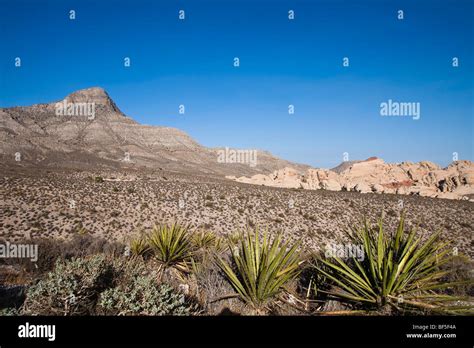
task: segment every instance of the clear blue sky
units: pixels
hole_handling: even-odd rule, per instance
[[[203,145],[266,149],[283,158],[320,167],[332,167],[341,162],[343,153],[348,151],[350,160],[378,156],[390,162],[430,160],[445,166],[452,161],[452,152],[457,152],[460,159],[473,160],[474,75],[473,70],[474,2],[466,0],[385,1],[245,0],[88,1],[0,0],[0,107],[55,101],[76,90],[94,86],[103,86],[125,113],[141,123],[181,128]],[[380,117],[379,104],[389,100],[421,103],[421,118],[415,121],[410,118]],[[22,57],[22,68],[14,68],[14,57]],[[123,68],[123,57],[131,57],[131,68]],[[180,8],[186,11],[186,21],[177,20]],[[296,19],[289,22],[287,15],[289,9],[295,10]],[[342,68],[342,57],[350,57],[350,67]],[[451,64],[453,56],[459,57],[459,68],[453,68]],[[233,57],[240,57],[241,67],[233,68]],[[186,115],[178,115],[179,104],[186,105]],[[405,20],[397,20],[398,9],[404,9]],[[295,115],[288,115],[288,104],[295,104]],[[68,18],[70,9],[76,10],[76,21]]]

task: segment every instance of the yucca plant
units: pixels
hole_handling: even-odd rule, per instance
[[[222,238],[209,231],[200,231],[193,234],[192,238],[193,250],[193,256],[191,260],[192,271],[196,275],[202,272],[205,268],[210,266],[214,263],[216,255],[221,254],[227,249],[227,247]]]
[[[366,221],[363,226],[350,235],[351,242],[362,245],[365,255],[363,260],[352,259],[344,260],[338,257],[321,259],[321,264],[315,266],[318,272],[334,283],[335,288],[327,292],[331,297],[367,308],[382,311],[431,311],[435,312],[456,313],[467,311],[473,307],[454,305],[454,302],[462,299],[439,292],[440,290],[471,282],[472,280],[445,283],[441,280],[450,272],[442,267],[451,261],[449,243],[441,241],[439,232],[434,234],[425,241],[416,236],[414,228],[408,234],[405,230],[404,217],[401,216],[397,229],[391,234],[384,233],[382,220],[379,221],[377,228],[371,228]]]
[[[155,226],[148,239],[148,243],[158,261],[166,267],[175,267],[182,270],[186,270],[187,263],[192,255],[192,246],[187,227],[184,227],[177,224],[172,224],[171,226],[165,225]]]
[[[296,278],[300,271],[299,267],[301,260],[297,250],[298,244],[291,246],[287,243],[282,243],[281,235],[276,236],[271,243],[265,232],[262,243],[260,243],[258,229],[253,236],[248,232],[246,236],[242,236],[240,242],[240,247],[231,246],[232,256],[235,268],[222,259],[218,257],[218,263],[233,287],[242,300],[254,307],[258,311],[263,310],[269,300],[279,294],[287,283]]]
[[[227,235],[227,239],[229,246],[236,245],[241,241],[242,237],[242,233],[240,232],[236,232],[229,235]]]
[[[192,238],[192,242],[195,249],[200,250],[220,253],[226,249],[226,246],[222,238],[218,237],[217,235],[212,232],[208,231],[200,231],[193,234]]]
[[[205,249],[212,248],[215,243],[217,239],[217,236],[213,233],[209,231],[199,231],[195,233],[194,233],[192,237],[192,241],[194,246],[199,249]]]
[[[150,253],[151,249],[149,244],[147,238],[143,236],[138,236],[140,237],[133,238],[130,242],[130,250],[133,256],[145,256]]]

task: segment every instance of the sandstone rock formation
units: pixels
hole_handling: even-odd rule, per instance
[[[280,187],[288,187],[308,189],[343,190],[364,193],[386,193],[407,194],[454,199],[474,199],[474,163],[470,161],[457,161],[442,169],[436,164],[425,161],[417,163],[405,162],[398,164],[385,163],[382,159],[373,157],[363,161],[355,161],[336,167],[335,170],[315,169],[311,168],[303,172],[297,172],[288,167],[266,176],[262,175],[251,177],[242,177],[235,180],[242,182]]]

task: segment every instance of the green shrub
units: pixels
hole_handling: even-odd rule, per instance
[[[0,316],[16,316],[20,315],[19,310],[13,307],[9,307],[7,308],[0,309]]]
[[[21,315],[93,315],[97,314],[120,315],[187,315],[196,313],[197,307],[186,299],[184,295],[174,290],[171,286],[164,284],[158,284],[156,273],[149,273],[145,264],[142,260],[136,259],[128,260],[119,258],[111,259],[104,256],[97,255],[92,257],[82,258],[75,258],[69,261],[58,261],[54,269],[42,280],[28,289],[26,299],[21,311]]]
[[[316,270],[333,283],[334,289],[328,292],[331,297],[367,309],[374,309],[384,313],[388,313],[400,311],[422,311],[450,313],[457,313],[469,310],[469,306],[459,306],[455,305],[459,299],[439,291],[472,282],[468,281],[445,282],[441,280],[451,271],[442,268],[452,260],[449,244],[440,240],[439,233],[435,233],[427,240],[423,242],[421,237],[416,237],[414,229],[407,235],[404,226],[403,215],[395,232],[391,234],[384,233],[382,220],[375,229],[368,226],[367,222],[353,234],[349,235],[351,242],[363,246],[365,256],[363,260],[352,259],[344,260],[338,257],[320,260],[324,266],[315,265]]]
[[[301,260],[299,255],[296,250],[299,244],[295,244],[291,248],[288,243],[281,244],[281,237],[279,234],[271,244],[265,233],[262,244],[261,245],[259,240],[258,231],[255,231],[255,237],[248,233],[246,237],[242,236],[240,243],[240,248],[231,247],[233,260],[235,268],[219,257],[219,264],[228,279],[241,298],[259,311],[263,309],[268,300],[279,294],[286,284],[297,277],[300,271],[299,267]]]
[[[148,240],[148,239],[142,236],[138,236],[140,237],[133,238],[130,243],[130,250],[133,256],[140,256],[144,257],[151,253],[151,249],[149,245]]]
[[[94,314],[96,302],[101,291],[112,285],[114,270],[112,262],[103,256],[94,256],[86,258],[75,258],[69,261],[57,261],[54,270],[49,273],[46,278],[33,285],[28,289],[26,299],[23,308],[23,314],[30,315],[89,315]]]
[[[216,256],[221,255],[228,249],[228,246],[224,239],[216,235],[212,232],[206,230],[197,232],[192,235],[192,239],[193,255],[191,259],[191,272],[199,279],[203,274],[207,274],[210,269],[214,269],[216,258]]]
[[[98,183],[103,183],[104,181],[103,177],[99,176],[96,176],[94,179],[95,182]]]
[[[192,255],[192,245],[187,228],[174,224],[170,226],[164,225],[159,227],[155,226],[151,234],[150,234],[148,242],[158,261],[166,267],[175,267],[182,270],[187,269],[187,263]]]
[[[199,250],[205,252],[213,252],[220,253],[227,249],[227,245],[225,244],[223,239],[212,232],[208,231],[200,231],[193,234],[191,241],[194,249]]]
[[[132,263],[126,269],[119,285],[113,288],[105,290],[101,295],[99,301],[99,308],[104,314],[111,315],[189,315],[194,313],[195,307],[186,300],[184,295],[175,291],[172,287],[166,284],[157,284],[156,277],[152,274],[146,274],[145,267]]]

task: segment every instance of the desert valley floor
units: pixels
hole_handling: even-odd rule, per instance
[[[314,250],[322,250],[328,242],[334,242],[346,231],[358,223],[366,216],[374,222],[383,214],[385,223],[393,230],[403,209],[408,223],[426,237],[440,228],[445,239],[452,241],[459,250],[472,258],[474,254],[474,245],[472,238],[474,227],[474,203],[467,201],[389,194],[363,194],[355,192],[336,192],[321,190],[309,190],[274,188],[240,183],[218,178],[173,173],[158,170],[140,172],[134,171],[99,172],[8,168],[3,169],[0,178],[0,225],[2,236],[11,240],[19,240],[25,238],[68,238],[78,233],[86,233],[106,238],[111,241],[125,242],[142,231],[148,231],[157,223],[179,222],[190,225],[193,230],[206,229],[222,235],[228,235],[251,226],[272,232],[281,231],[287,239],[302,241],[304,247]]]

